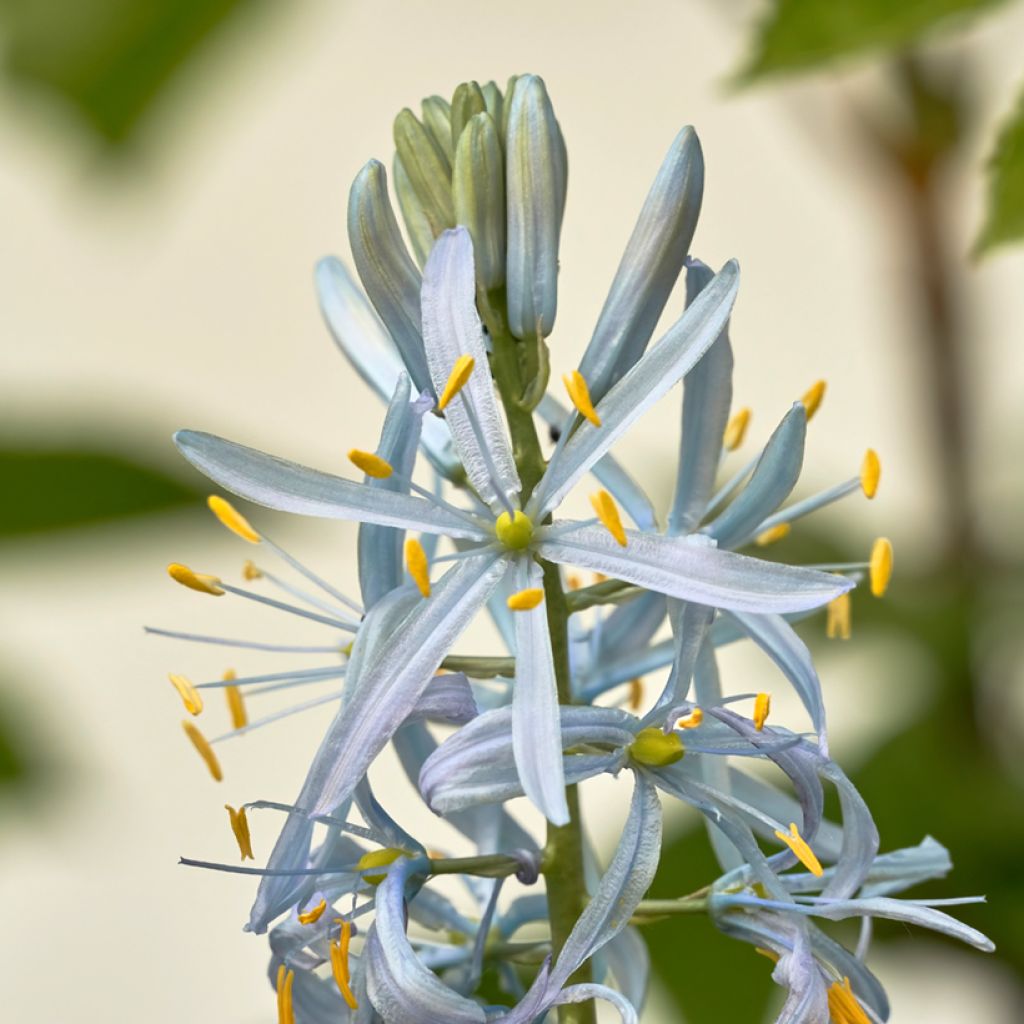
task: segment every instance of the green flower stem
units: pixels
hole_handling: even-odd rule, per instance
[[[431,858],[429,870],[431,875],[466,874],[488,878],[500,878],[514,875],[521,866],[516,858],[504,855],[496,854],[472,857],[452,858]]]
[[[500,657],[476,655],[450,655],[442,661],[442,668],[452,672],[463,672],[475,678],[494,678],[498,676],[513,677],[515,669],[515,660],[512,656]]]
[[[529,395],[533,381],[523,379],[523,362],[519,344],[508,329],[504,314],[505,306],[504,295],[498,292],[481,297],[481,312],[490,333],[492,345],[492,369],[508,420],[514,455],[523,488],[523,502],[527,500],[543,474],[546,467],[530,404],[533,399]],[[542,866],[547,888],[553,955],[557,956],[587,902],[584,878],[582,825],[576,786],[571,786],[566,793],[570,819],[566,826],[556,827],[549,824]],[[542,561],[546,609],[560,704],[572,704],[568,652],[568,629],[569,609],[557,566]],[[558,1007],[559,1024],[596,1024],[596,1011],[593,1001]],[[592,982],[592,970],[588,961],[571,976],[571,984]]]
[[[644,593],[643,589],[620,580],[610,579],[566,594],[567,605],[570,613],[575,613],[599,605],[620,604],[639,596]]]
[[[703,914],[707,912],[708,902],[707,897],[703,895],[695,895],[674,899],[650,899],[641,901],[637,907],[631,919],[631,925],[642,925],[654,923],[670,917],[693,914]]]

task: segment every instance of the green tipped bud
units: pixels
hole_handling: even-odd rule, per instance
[[[487,109],[484,96],[478,83],[474,81],[460,84],[455,91],[451,106],[451,138],[456,154],[459,140],[466,126],[473,117]]]
[[[434,235],[429,221],[420,202],[413,189],[407,173],[401,160],[396,153],[393,164],[393,182],[401,213],[416,261],[420,267],[424,267],[434,242]]]
[[[431,132],[426,129],[409,109],[403,109],[394,122],[394,139],[397,151],[414,192],[430,225],[435,237],[448,228],[454,227],[455,223],[451,192],[451,164],[440,144]],[[450,124],[446,129],[450,140]]]
[[[477,282],[487,291],[503,284],[505,279],[505,200],[503,154],[496,126],[489,113],[483,112],[473,116],[461,134],[456,151],[452,191],[457,222],[468,228],[473,240]]]
[[[515,81],[509,106],[506,136],[507,250],[506,268],[509,327],[518,338],[547,337],[553,329],[557,305],[558,248],[567,186],[567,164],[564,140],[542,79],[527,74]]]
[[[358,174],[350,191],[348,211],[348,231],[353,258],[361,281],[368,297],[390,333],[417,388],[433,391],[426,360],[421,333],[420,298],[421,277],[405,246],[388,195],[385,168],[377,161],[369,161]]]
[[[500,89],[495,82],[491,81],[482,86],[481,90],[483,95],[487,111],[491,116],[496,126],[499,126],[502,138],[504,137],[503,116],[503,107],[504,103],[502,93]]]
[[[448,102],[440,96],[434,95],[423,100],[421,106],[423,123],[427,130],[437,143],[444,154],[450,166],[454,155],[454,146],[452,128],[452,111]]]

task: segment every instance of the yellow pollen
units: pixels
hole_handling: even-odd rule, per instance
[[[627,547],[627,538],[616,503],[608,491],[602,489],[591,496],[590,501],[598,518],[621,547]]]
[[[223,776],[220,764],[216,755],[209,743],[200,731],[192,722],[186,720],[181,723],[184,731],[203,760],[215,781],[222,781]]]
[[[408,538],[405,542],[405,557],[407,570],[424,598],[428,598],[431,593],[431,587],[428,562],[425,550],[420,542],[414,538]]]
[[[827,993],[829,1013],[834,1024],[870,1024],[870,1020],[854,995],[848,977],[844,977],[841,982],[837,981],[830,985]]]
[[[579,372],[575,370],[563,376],[563,382],[570,398],[577,411],[596,427],[601,427],[601,420],[593,405],[586,380]]]
[[[723,447],[728,451],[734,451],[742,444],[752,415],[750,407],[743,407],[734,414],[728,421],[723,438]]]
[[[770,545],[786,537],[791,531],[791,523],[779,523],[757,535],[755,538],[755,543],[762,547]]]
[[[348,921],[339,919],[341,929],[339,938],[330,942],[330,957],[333,977],[343,998],[350,1009],[354,1010],[358,1009],[358,1003],[350,987],[349,956],[349,948],[352,932],[352,924]]]
[[[639,731],[629,749],[630,756],[637,763],[654,767],[664,767],[677,762],[683,758],[685,751],[681,740],[675,732],[665,733],[660,728],[650,727]]]
[[[209,508],[223,525],[238,536],[247,541],[254,544],[259,544],[262,539],[260,535],[232,504],[225,499],[217,495],[210,495],[207,500]]]
[[[243,729],[248,723],[248,716],[241,689],[237,686],[228,686],[224,688],[226,700],[234,729]],[[230,681],[236,679],[236,673],[229,668],[222,677],[223,681]]]
[[[225,803],[225,808],[229,814],[230,826],[238,844],[242,861],[248,858],[255,860],[251,843],[251,838],[245,806],[235,809]]]
[[[456,361],[438,402],[438,410],[442,412],[466,384],[475,367],[475,360],[470,355],[462,355]]]
[[[635,678],[629,681],[629,695],[627,701],[627,706],[630,710],[635,711],[639,709],[643,700],[644,690],[642,678]]]
[[[357,449],[351,449],[348,453],[349,460],[366,475],[376,479],[386,479],[393,474],[394,470],[390,463],[375,454]]]
[[[514,611],[528,611],[537,607],[544,599],[544,592],[542,588],[526,588],[508,596],[507,603],[508,608]]]
[[[869,575],[871,592],[876,597],[882,597],[886,592],[893,572],[893,548],[891,542],[885,537],[876,539],[872,548],[869,561]]]
[[[779,955],[773,951],[760,947],[754,947],[755,952],[762,956],[767,958],[773,962],[777,963],[779,959]]]
[[[312,908],[298,914],[297,916],[300,923],[304,925],[308,925],[317,922],[326,910],[327,906],[327,902],[325,898]]]
[[[603,573],[599,572],[594,572],[593,576],[595,585],[607,581],[608,576]]]
[[[167,568],[168,574],[177,582],[191,589],[216,596],[222,595],[225,591],[219,587],[220,579],[214,576],[196,573],[186,566],[178,563],[170,563]]]
[[[389,866],[401,856],[406,856],[406,852],[398,848],[382,848],[365,854],[357,861],[357,870],[362,871],[376,867]],[[373,885],[377,885],[385,879],[386,874],[376,874],[374,875],[364,875],[364,880]]]
[[[812,419],[820,406],[824,396],[826,388],[826,382],[823,380],[817,380],[803,396],[801,400],[806,410],[806,417],[809,422]]]
[[[832,600],[827,607],[826,638],[848,640],[851,635],[851,616],[852,602],[850,594],[847,592]]]
[[[756,695],[753,716],[753,722],[757,731],[762,731],[769,715],[771,704],[771,697],[769,693],[761,692]]]
[[[681,729],[690,729],[699,727],[703,721],[703,712],[701,708],[695,707],[688,715],[678,720],[676,724],[676,728]]]
[[[775,836],[786,844],[804,866],[815,876],[821,877],[824,872],[820,862],[807,843],[800,834],[796,824],[791,822],[789,834],[780,830],[775,830]]]
[[[199,714],[203,709],[203,700],[201,694],[187,678],[181,675],[169,674],[169,680],[176,690],[181,698],[186,710],[194,716]]]
[[[879,457],[875,451],[871,448],[867,449],[862,462],[860,477],[861,488],[864,494],[869,500],[874,498],[877,492],[881,471],[881,465]]]
[[[521,511],[516,510],[512,517],[506,512],[501,513],[495,523],[495,530],[497,538],[504,546],[513,550],[525,550],[529,545],[533,536],[533,527],[532,520]]]
[[[252,581],[263,577],[263,573],[255,563],[251,560],[247,560],[243,565],[242,574],[245,580]]]
[[[294,981],[294,971],[289,969],[283,963],[278,967],[276,990],[277,994],[278,1024],[295,1024],[292,992]]]

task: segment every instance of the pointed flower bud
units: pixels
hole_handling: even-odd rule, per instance
[[[493,80],[481,87],[486,109],[504,137],[503,117],[504,98],[501,90]]]
[[[423,123],[427,130],[436,142],[450,164],[454,154],[454,149],[451,117],[452,113],[450,104],[440,96],[434,95],[423,100],[421,106]]]
[[[393,132],[396,149],[408,175],[409,180],[436,237],[444,230],[455,226],[454,212],[451,194],[451,162],[435,136],[407,109],[403,109],[396,118]],[[450,141],[450,124],[445,129]]]
[[[520,338],[550,335],[554,324],[557,302],[558,249],[567,185],[567,164],[564,141],[543,81],[535,75],[525,75],[516,80],[511,96],[505,98],[509,108],[506,136],[507,242],[507,280],[509,325],[513,334]]]
[[[481,88],[477,82],[472,81],[467,83],[461,83],[456,89],[454,93],[451,106],[450,127],[450,135],[452,142],[453,152],[457,152],[459,141],[465,128],[474,116],[487,110],[487,105]]]
[[[461,134],[456,151],[452,188],[456,221],[469,229],[473,242],[473,250],[478,284],[487,291],[500,286],[505,281],[505,197],[503,155],[497,129],[490,115],[484,111],[472,117]]]
[[[402,217],[417,265],[422,269],[425,265],[434,241],[434,234],[421,203],[416,195],[400,157],[396,153],[393,160],[393,184]]]

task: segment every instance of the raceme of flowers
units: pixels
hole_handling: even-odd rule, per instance
[[[477,1022],[594,1021],[594,1000],[608,1000],[625,1022],[637,1021],[648,983],[643,923],[666,915],[698,913],[775,962],[772,977],[785,992],[778,1022],[857,1024],[888,1019],[886,993],[865,962],[875,917],[919,924],[989,950],[989,940],[931,903],[893,895],[951,869],[937,841],[883,855],[869,809],[829,753],[822,684],[793,623],[823,610],[829,637],[850,637],[851,589],[862,581],[880,598],[892,572],[892,545],[879,538],[865,562],[795,567],[762,556],[798,519],[849,495],[875,496],[881,465],[872,449],[849,480],[793,503],[809,422],[825,395],[820,381],[792,406],[753,456],[740,458],[752,414],[733,407],[730,320],[740,276],[733,260],[715,272],[689,255],[703,190],[703,155],[692,128],[676,136],[646,198],[583,359],[562,378],[567,404],[549,380],[557,305],[558,246],[567,191],[566,146],[542,79],[528,74],[497,85],[460,84],[450,103],[435,96],[395,119],[394,181],[408,249],[379,162],[367,163],[350,190],[349,233],[359,284],[337,258],[322,260],[316,277],[326,324],[353,368],[387,404],[376,451],[349,451],[357,479],[310,468],[202,432],[180,431],[175,442],[188,460],[224,490],[272,510],[358,522],[358,597],[348,595],[280,546],[222,494],[208,499],[214,515],[262,556],[244,563],[244,587],[174,562],[169,575],[200,594],[241,598],[316,624],[323,638],[308,646],[152,628],[154,634],[286,658],[290,668],[200,681],[170,675],[189,715],[183,727],[215,780],[223,778],[219,749],[242,735],[322,704],[335,709],[293,802],[258,800],[226,810],[243,861],[256,860],[248,813],[280,814],[279,836],[262,867],[185,862],[259,878],[247,930],[268,936],[280,1024]],[[681,382],[682,407],[672,503],[659,510],[612,453],[616,440]],[[645,900],[662,850],[662,800],[687,803],[702,815],[723,874],[672,900]],[[464,836],[467,853],[449,857],[434,836],[412,834],[377,801],[368,772],[389,746],[427,805]],[[633,795],[617,846],[603,872],[588,840],[575,789],[601,774],[629,777]],[[718,648],[750,642],[768,656],[758,692],[728,694],[719,677]],[[771,718],[771,690],[789,685],[805,708],[811,731],[789,729]],[[459,652],[460,636],[479,614],[492,618],[504,647],[485,655]],[[212,738],[196,724],[212,691],[223,690],[232,728]],[[546,840],[522,827],[506,805],[524,795],[549,821]],[[819,923],[857,917],[863,922],[859,946],[850,952]],[[651,339],[684,271],[686,307],[656,342]],[[586,488],[595,515],[584,521],[560,517],[565,498]],[[249,708],[266,693],[296,698],[257,718]],[[841,821],[824,817],[827,790],[838,793]]]

